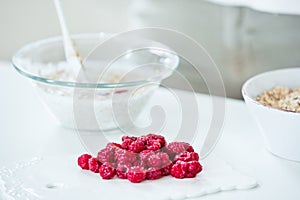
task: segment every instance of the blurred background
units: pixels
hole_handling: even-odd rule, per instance
[[[224,80],[227,96],[234,98],[241,98],[240,87],[245,80],[255,74],[273,69],[300,66],[300,1],[294,0],[279,0],[275,1],[263,0],[153,0],[62,0],[69,28],[71,33],[98,32],[104,32],[117,33],[131,29],[151,26],[174,29],[192,37],[205,47],[218,66]],[[0,60],[10,60],[13,53],[26,43],[47,37],[59,35],[60,31],[54,5],[52,0],[12,0],[8,1],[0,0]],[[182,61],[178,71],[187,77],[196,91],[206,93],[207,89],[202,78],[196,76],[186,62]],[[176,81],[176,77],[172,77],[165,83],[171,86],[182,89],[186,89]]]

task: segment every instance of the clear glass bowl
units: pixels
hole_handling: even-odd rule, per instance
[[[100,44],[108,41],[113,35],[101,33],[99,34],[82,34],[72,36],[80,53],[82,58],[86,58],[84,62],[84,71],[79,72],[85,76],[78,76],[78,71],[74,70],[65,60],[63,44],[61,37],[50,38],[38,41],[27,45],[20,49],[12,58],[13,65],[18,72],[31,80],[38,94],[48,109],[61,124],[65,127],[83,130],[102,130],[107,131],[134,125],[134,121],[140,116],[152,95],[154,91],[158,87],[162,80],[170,76],[177,67],[179,62],[178,56],[174,53],[158,48],[146,48],[137,50],[129,51],[111,62],[109,66],[101,66],[103,58],[99,55],[95,54],[95,49]]]

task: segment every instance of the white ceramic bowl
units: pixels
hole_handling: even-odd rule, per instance
[[[256,97],[261,94],[266,90],[269,90],[276,86],[285,86],[292,88],[300,87],[300,68],[287,68],[289,69],[284,69],[266,72],[255,76],[246,81],[242,88],[242,94],[247,106],[258,125],[260,130],[263,135],[267,149],[274,154],[283,158],[296,161],[300,161],[300,113],[289,112],[266,106],[256,101]]]

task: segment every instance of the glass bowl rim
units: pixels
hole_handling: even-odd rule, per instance
[[[39,40],[26,44],[17,51],[12,57],[12,64],[15,69],[21,74],[26,77],[39,82],[50,85],[57,86],[69,87],[80,88],[120,88],[137,86],[145,84],[153,83],[154,82],[158,82],[168,77],[169,76],[163,75],[154,76],[143,80],[125,82],[113,83],[92,83],[78,82],[66,81],[56,80],[39,76],[26,70],[22,67],[17,65],[17,61],[20,56],[25,52],[45,44],[49,44],[49,43],[62,41],[62,36],[55,36]],[[103,42],[109,39],[114,34],[99,32],[101,33],[86,33],[70,35],[72,39],[86,39],[103,37],[103,35],[109,36],[99,43]],[[175,52],[169,51],[167,53],[173,54],[175,59],[174,70],[178,67],[179,63],[179,56]],[[148,49],[153,49],[157,50],[157,48],[153,48],[149,47]]]

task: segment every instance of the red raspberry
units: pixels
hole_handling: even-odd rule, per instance
[[[137,159],[133,164],[132,166],[136,166],[144,168],[145,168],[149,167],[147,165],[147,159],[146,161],[141,159]]]
[[[88,170],[89,168],[89,164],[88,162],[89,160],[92,156],[88,154],[84,154],[80,156],[80,158],[79,156],[77,160],[78,166],[79,166],[84,170]]]
[[[160,159],[161,161],[161,167],[164,167],[170,164],[171,163],[172,163],[167,153],[159,152],[156,154]]]
[[[198,161],[192,161],[186,162],[178,160],[173,166],[171,170],[171,175],[176,178],[192,178],[196,176],[196,175],[202,171],[202,167]]]
[[[162,161],[160,157],[158,156],[160,155],[155,154],[150,156],[149,156],[147,164],[148,164],[148,167],[152,167],[157,168],[161,167],[162,163]]]
[[[123,149],[129,149],[129,147],[132,142],[137,140],[137,137],[131,136],[133,137],[127,136],[123,136],[122,139],[122,144],[121,145]]]
[[[106,149],[108,149],[112,151],[114,151],[118,149],[121,149],[122,147],[122,145],[117,143],[111,142],[112,143],[108,143],[106,146]]]
[[[88,161],[90,171],[97,173],[99,172],[99,167],[100,169],[101,164],[97,159],[92,157],[92,159],[91,157]]]
[[[171,173],[171,171],[173,164],[171,161],[170,164],[162,168],[163,175],[166,176],[170,175]]]
[[[145,150],[139,153],[139,159],[137,161],[136,166],[140,166],[146,168],[148,167],[148,158],[152,155],[154,155],[154,152],[150,150]]]
[[[129,150],[136,153],[139,153],[145,149],[145,146],[143,141],[138,139],[134,141],[129,144],[128,149]]]
[[[192,161],[197,161],[199,160],[199,156],[198,153],[194,152],[191,152],[185,151],[180,154],[176,156],[175,155],[174,162],[177,162],[175,161],[179,160],[187,162]]]
[[[157,151],[162,147],[160,142],[157,140],[150,140],[147,142],[147,146],[146,147],[148,150]]]
[[[150,155],[148,158],[147,165],[148,167],[161,168],[162,168],[170,164],[171,162],[169,158],[168,154],[162,152],[158,152],[158,153]]]
[[[114,143],[108,143],[105,148],[98,152],[97,158],[92,158],[89,154],[84,154],[78,158],[78,165],[83,169],[89,169],[94,172],[98,172],[103,179],[112,179],[116,174],[119,179],[127,179],[134,183],[139,183],[146,179],[150,180],[154,180],[170,174],[176,178],[192,178],[202,171],[202,165],[198,162],[199,156],[194,150],[192,146],[184,142],[173,142],[167,145],[165,138],[161,135],[149,134],[148,135],[139,137],[122,136],[122,144]]]
[[[100,176],[104,179],[112,179],[115,175],[116,172],[114,168],[108,163],[103,163],[99,169]]]
[[[154,153],[152,150],[144,150],[139,153],[139,158],[142,159],[147,159],[148,161],[148,157],[155,154]]]
[[[194,151],[193,147],[189,144],[185,142],[172,142],[167,145],[165,151],[166,149],[166,151],[169,155],[171,159],[174,159],[175,156],[180,154],[181,153],[185,151],[191,152],[195,152]]]
[[[144,169],[140,167],[132,167],[127,174],[127,179],[133,183],[138,183],[144,181],[146,177],[146,173]]]
[[[114,151],[112,149],[108,148],[103,148],[105,149],[100,150],[97,155],[98,162],[99,160],[102,163],[109,162],[107,163],[113,164],[114,162]]]
[[[116,170],[116,174],[118,178],[123,179],[127,179],[127,174],[129,170],[131,167],[130,165],[122,164],[118,165],[118,166]]]
[[[144,143],[144,145],[146,145],[148,141],[148,137],[146,136],[140,136],[138,139]]]
[[[185,162],[181,161],[177,161],[172,167],[171,170],[171,174],[173,177],[181,179],[186,177],[186,175],[188,171],[188,164]]]
[[[202,171],[202,165],[197,161],[192,161],[188,162],[188,172],[196,176],[196,175]]]
[[[122,145],[118,143],[112,143],[118,148],[122,148]]]
[[[166,145],[166,141],[164,137],[160,135],[152,134],[151,133],[146,136],[148,139],[149,140],[154,140],[158,141],[161,145],[161,147],[164,147]]]
[[[151,180],[153,180],[161,178],[163,175],[163,170],[159,168],[149,168],[146,173],[146,179]]]
[[[190,145],[187,143],[188,145],[187,144],[188,148],[187,146],[186,151],[190,152],[194,152],[194,148]]]
[[[130,145],[133,141],[131,140],[124,140],[121,145],[123,149],[128,149]]]
[[[118,149],[115,153],[115,161],[118,163],[128,163],[132,164],[136,162],[137,158],[137,154],[130,151],[129,151],[122,149]]]
[[[137,140],[137,137],[133,136],[123,136],[122,138],[122,142],[126,140],[130,140],[133,141]]]

